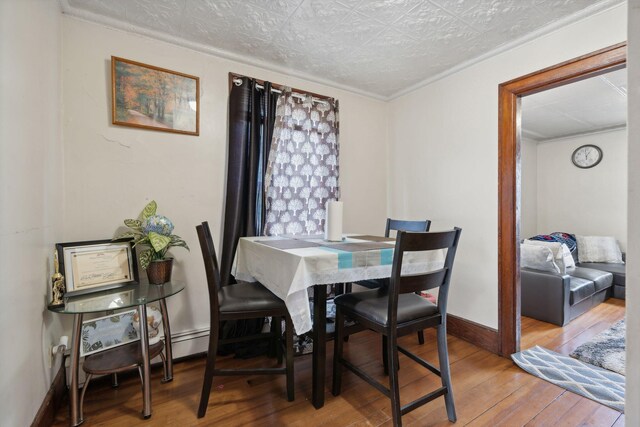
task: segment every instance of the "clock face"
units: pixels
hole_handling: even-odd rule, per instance
[[[580,168],[590,168],[595,166],[601,161],[603,156],[602,151],[600,148],[594,145],[583,145],[575,150],[572,155],[572,161],[574,165]]]

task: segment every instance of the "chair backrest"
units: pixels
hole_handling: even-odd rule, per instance
[[[399,231],[396,240],[389,291],[389,319],[391,326],[396,327],[398,296],[405,293],[412,293],[430,289],[439,288],[438,299],[438,309],[443,318],[446,317],[446,310],[449,284],[458,243],[462,229],[455,226],[454,230],[438,232],[413,232]],[[403,258],[406,252],[415,252],[447,249],[443,268],[421,274],[401,275]]]
[[[206,221],[196,227],[204,262],[209,292],[211,314],[216,313],[219,309],[218,292],[221,286],[220,273],[212,237],[208,223]]]
[[[418,221],[410,221],[387,218],[386,225],[385,233],[385,237],[390,237],[390,231],[394,230],[397,231],[403,231],[424,232],[429,231],[431,222],[430,220]]]

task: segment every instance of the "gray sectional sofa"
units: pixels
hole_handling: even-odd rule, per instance
[[[577,263],[577,251],[573,254],[576,261],[576,267],[567,269],[566,274],[562,274],[525,268],[521,268],[521,315],[562,326],[574,319],[610,297],[625,299],[625,264],[603,263]]]

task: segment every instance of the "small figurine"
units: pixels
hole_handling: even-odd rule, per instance
[[[65,289],[64,277],[59,271],[59,266],[58,255],[57,251],[54,251],[54,269],[55,271],[51,278],[52,284],[52,301],[50,306],[59,306],[64,304],[63,297]]]

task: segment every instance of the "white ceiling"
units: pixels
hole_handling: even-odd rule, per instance
[[[627,69],[616,71],[524,97],[522,101],[522,136],[537,141],[542,141],[624,127],[627,122]]]
[[[573,21],[620,3],[625,0],[60,0],[64,13],[147,35],[244,62],[262,66],[279,71],[298,72],[302,77],[384,99],[392,98],[468,63],[552,30]]]

